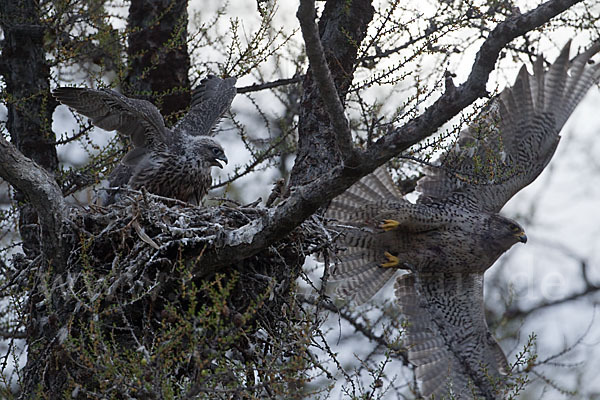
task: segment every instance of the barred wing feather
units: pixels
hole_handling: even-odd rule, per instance
[[[449,393],[460,399],[475,398],[500,398],[499,385],[509,368],[504,353],[489,331],[485,319],[483,303],[483,274],[417,274],[409,273],[398,278],[395,285],[397,301],[407,320],[405,343],[409,358],[416,367],[417,378],[422,382],[422,394],[427,398],[433,395],[435,399],[441,399]]]
[[[529,74],[525,66],[522,67],[512,88],[507,88],[482,112],[477,121],[461,132],[455,146],[439,158],[437,167],[426,167],[426,176],[418,182],[417,190],[422,193],[421,202],[444,199],[473,210],[498,212],[511,197],[534,180],[542,171],[551,159],[558,144],[560,131],[578,103],[593,84],[600,79],[600,64],[589,66],[588,62],[600,49],[600,42],[595,44],[569,62],[570,42],[563,49],[555,62],[545,72],[541,56],[534,64],[533,75]]]

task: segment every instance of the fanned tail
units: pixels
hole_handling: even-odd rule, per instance
[[[363,207],[367,204],[401,199],[402,195],[394,183],[391,177],[383,165],[372,173],[364,177],[332,201],[326,213],[326,217],[335,219],[342,222],[352,222],[355,213],[363,211]]]
[[[375,294],[392,278],[397,269],[392,268],[382,268],[381,264],[384,260],[384,252],[380,245],[376,231],[378,223],[377,216],[385,205],[402,200],[402,196],[384,167],[380,167],[370,175],[364,177],[345,192],[333,200],[326,213],[326,217],[337,221],[333,228],[341,231],[337,242],[344,246],[334,257],[334,265],[332,269],[332,281],[337,282],[336,292],[339,297],[351,300],[358,304],[365,302]]]
[[[351,300],[356,304],[361,304],[367,301],[377,293],[395,274],[398,270],[391,268],[381,268],[380,264],[373,263],[363,265],[365,272],[359,274],[349,279],[343,281],[336,288],[336,292],[339,297],[346,299]]]

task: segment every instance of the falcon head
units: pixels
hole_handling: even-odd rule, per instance
[[[197,161],[200,164],[202,164],[206,167],[210,167],[215,166],[219,168],[223,168],[223,165],[219,162],[221,161],[227,164],[228,160],[221,145],[213,139],[209,137],[190,137],[191,145],[188,150]]]
[[[522,243],[526,243],[527,241],[527,237],[525,233],[523,228],[517,223],[515,222],[511,222],[508,227],[511,233],[514,238],[518,239],[518,241]]]
[[[499,242],[507,249],[518,242],[523,243],[527,243],[527,237],[522,227],[515,221],[505,217],[496,214],[491,217],[489,226],[492,236],[495,241]]]

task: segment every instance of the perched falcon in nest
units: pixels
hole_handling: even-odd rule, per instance
[[[192,203],[199,204],[208,191],[212,182],[210,170],[213,166],[223,168],[219,161],[228,162],[221,145],[210,137],[213,128],[222,116],[229,108],[236,93],[235,78],[223,79],[209,75],[193,93],[190,111],[171,129],[166,127],[162,116],[157,108],[149,101],[129,98],[109,89],[93,90],[95,89],[62,87],[55,89],[52,94],[61,102],[89,118],[94,125],[105,130],[117,130],[119,133],[130,137],[133,147],[124,157],[109,177],[109,185],[114,188],[126,185],[132,189],[144,187],[151,193]],[[115,202],[114,192],[100,198],[105,205]]]
[[[523,65],[512,88],[508,88],[495,98],[474,124],[461,132],[456,145],[440,157],[436,167],[427,167],[416,189],[422,194],[415,205],[403,199],[383,166],[367,176],[334,200],[328,209],[327,216],[338,221],[333,227],[341,232],[339,241],[342,248],[332,269],[332,279],[339,282],[336,293],[360,303],[370,298],[400,269],[411,271],[397,278],[395,288],[397,301],[408,323],[405,340],[408,356],[422,385],[422,394],[428,398],[477,398],[496,399],[502,396],[504,377],[509,368],[505,355],[489,331],[484,315],[483,292],[483,274],[511,245],[528,240],[519,223],[497,214],[508,200],[537,177],[549,162],[559,142],[559,132],[578,103],[591,86],[600,79],[600,65],[587,65],[591,57],[600,50],[600,42],[569,62],[569,43],[546,72],[541,56],[534,65],[532,76]]]

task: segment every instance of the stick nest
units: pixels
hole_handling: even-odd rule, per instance
[[[122,373],[124,381],[106,389],[103,382],[114,381],[114,375],[102,376],[119,356],[123,364],[146,370],[162,387],[184,388],[202,391],[217,387],[226,390],[244,391],[249,377],[236,371],[254,364],[254,369],[275,376],[287,371],[271,389],[286,391],[285,387],[301,376],[306,354],[305,327],[314,323],[295,301],[295,287],[306,255],[326,241],[326,231],[316,217],[304,223],[278,242],[241,261],[221,266],[209,273],[203,266],[209,261],[206,254],[219,247],[228,230],[235,229],[263,216],[269,210],[260,206],[240,206],[229,202],[213,207],[194,207],[141,192],[107,208],[96,207],[73,209],[64,234],[70,251],[65,269],[28,268],[47,281],[47,293],[31,293],[39,314],[51,317],[32,322],[45,338],[52,338],[30,354],[40,357],[40,362],[47,357],[62,358],[49,363],[56,365],[66,365],[73,390],[77,390],[81,382],[87,382],[84,386],[98,391],[113,390],[133,394],[132,390],[153,397],[139,377]],[[183,355],[175,361],[167,357],[174,352]],[[220,371],[225,371],[231,375],[225,381]],[[157,396],[163,390],[156,387]]]

